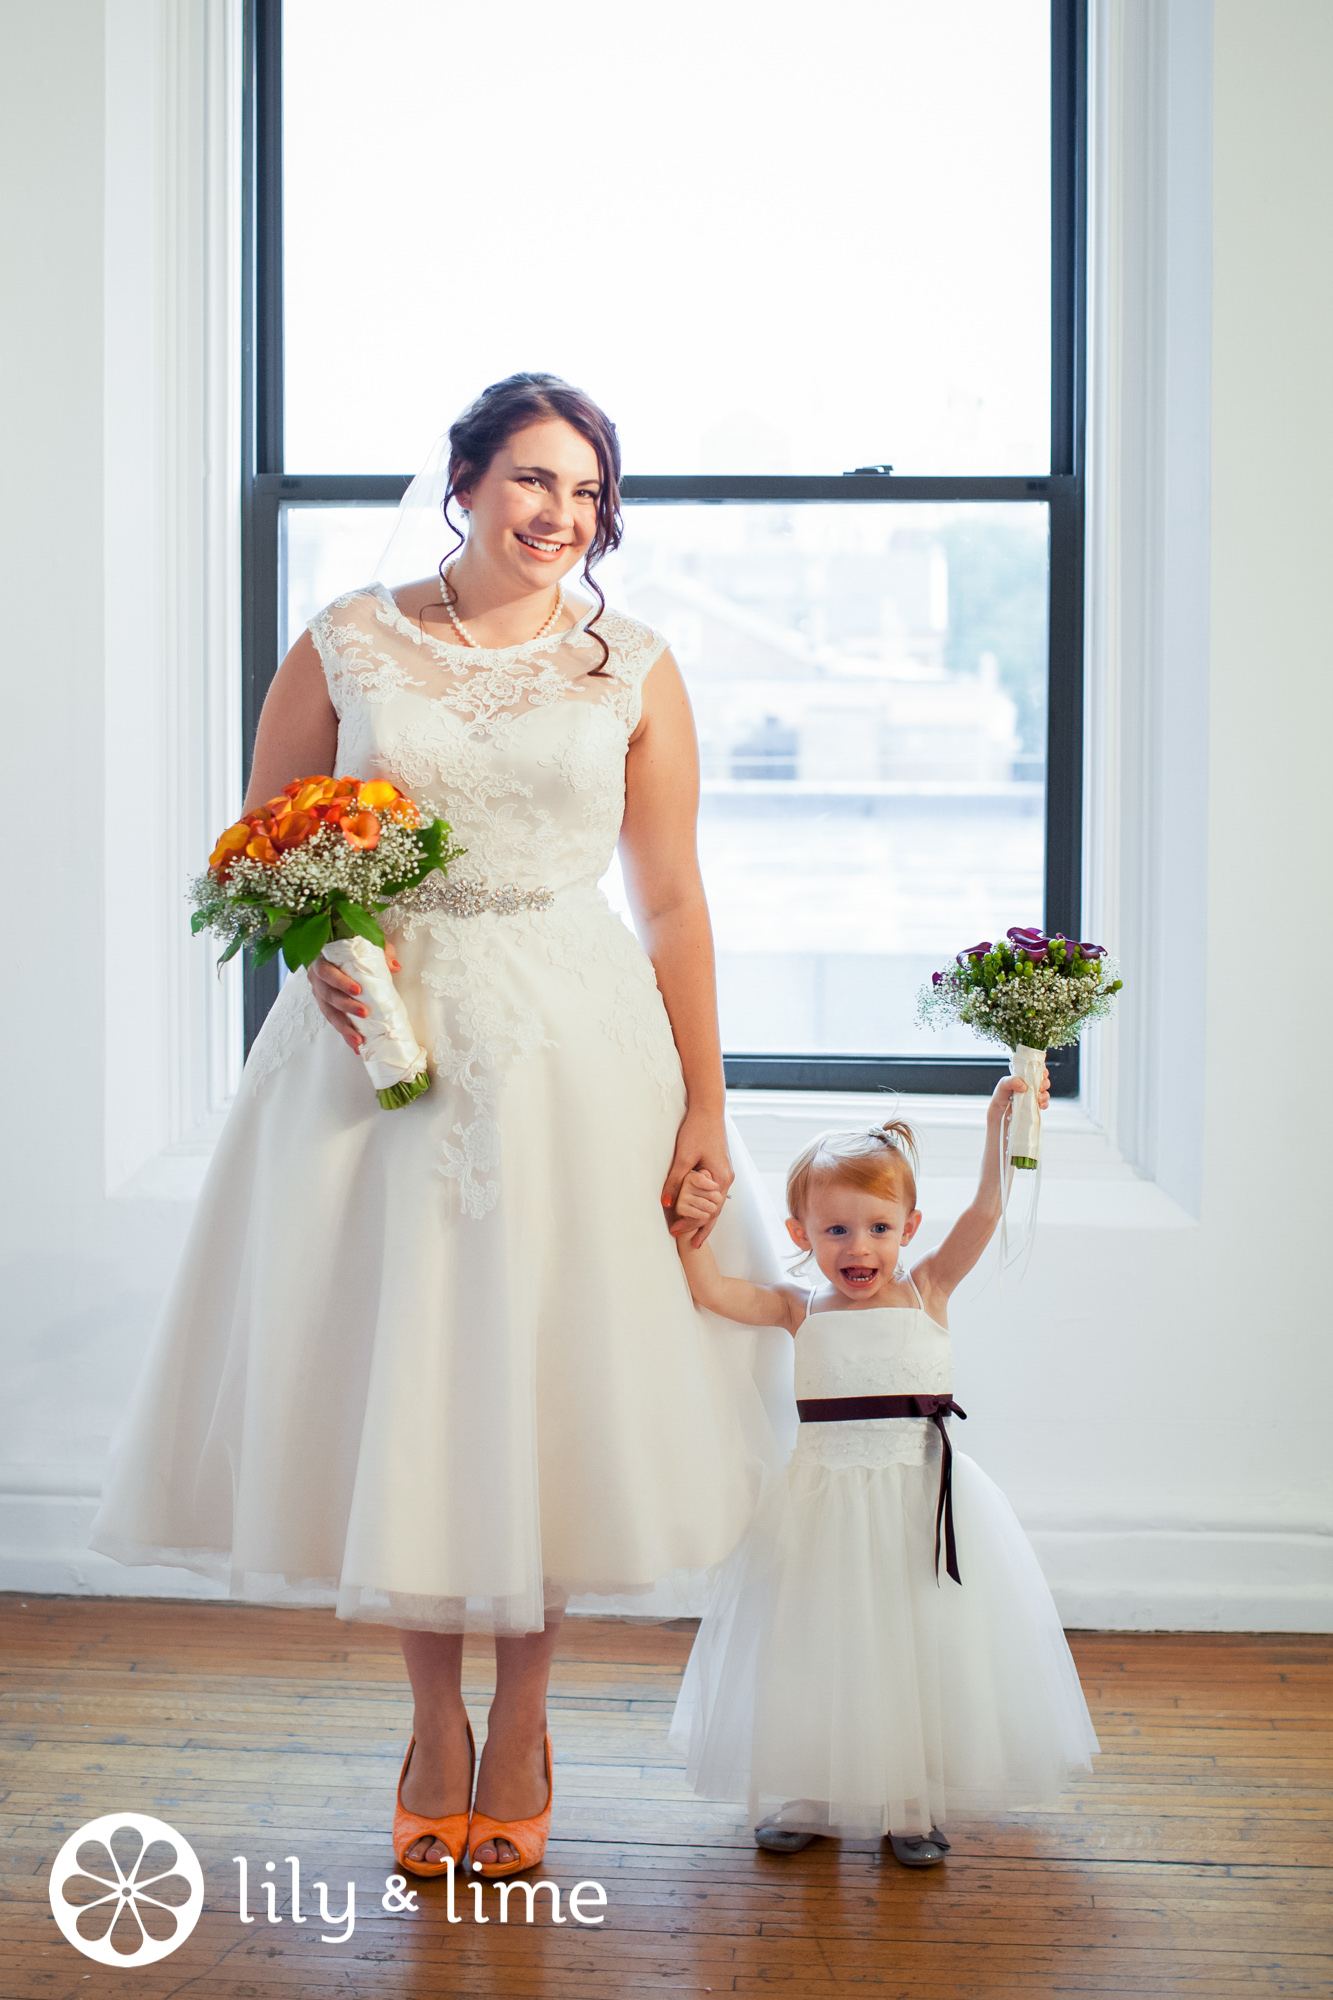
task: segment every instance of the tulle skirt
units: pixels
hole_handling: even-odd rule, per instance
[[[1073,1772],[1088,1769],[1098,1744],[1056,1609],[1033,1551],[1004,1495],[969,1457],[954,1451],[953,1492],[961,1586],[933,1564],[939,1444],[922,1462],[833,1467],[798,1453],[767,1493],[747,1534],[721,1572],[689,1662],[670,1732],[698,1795],[747,1802],[753,1824],[769,1818],[802,1831],[855,1837],[924,1833],[957,1814],[978,1816],[1054,1802]]]
[[[399,941],[400,988],[419,1040],[434,1053],[432,1089],[402,1109],[381,1110],[360,1061],[320,1019],[303,973],[288,981],[256,1044],[205,1182],[186,1249],[114,1444],[91,1546],[123,1563],[188,1566],[250,1601],[333,1605],[340,1616],[435,1630],[537,1631],[549,1606],[586,1595],[606,1609],[670,1616],[699,1608],[694,1592],[742,1535],[764,1471],[782,1462],[773,1422],[791,1403],[791,1338],[781,1330],[740,1328],[694,1309],[659,1200],[686,1097],[669,1024],[648,960],[602,898],[570,893],[550,912],[456,923],[456,960],[430,935]],[[779,1277],[756,1174],[732,1132],[737,1181],[713,1239],[728,1270],[765,1282]],[[447,1053],[475,1044],[486,1056],[448,1070]],[[463,999],[436,989],[455,974]]]

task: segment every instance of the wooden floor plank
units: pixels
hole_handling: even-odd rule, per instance
[[[953,1849],[945,1869],[904,1872],[877,1842],[821,1842],[794,1858],[757,1852],[741,1807],[693,1799],[665,1733],[693,1627],[610,1620],[569,1621],[551,1680],[557,1811],[543,1874],[566,1894],[581,1879],[602,1882],[610,1899],[604,1928],[498,1922],[498,1898],[487,1890],[488,1925],[446,1923],[443,1884],[421,1884],[410,1916],[384,1911],[388,1811],[411,1710],[393,1633],[318,1613],[220,1604],[0,1597],[0,1995],[9,2000],[85,1995],[280,2000],[449,1994],[588,2000],[650,1992],[886,1996],[901,2000],[1069,1994],[1199,1996],[1199,2000],[1333,1992],[1329,1907],[1333,1876],[1333,1647],[1304,1635],[1070,1635],[1104,1753],[1055,1809],[950,1827]],[[157,1968],[95,1968],[57,1934],[46,1895],[51,1858],[69,1831],[111,1809],[147,1810],[179,1827],[200,1854],[209,1901],[192,1938]],[[293,1926],[283,1856],[300,1853],[305,1882],[358,1883],[357,1925],[346,1944],[322,1944],[318,1922]],[[248,1856],[252,1883],[274,1859],[282,1924],[239,1925],[235,1906],[236,1854]],[[480,1638],[466,1647],[465,1688],[480,1739],[490,1683],[490,1650]]]

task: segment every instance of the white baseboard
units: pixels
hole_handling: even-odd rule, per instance
[[[177,1598],[226,1598],[226,1588],[184,1569],[153,1566],[126,1567],[86,1546],[99,1501],[85,1494],[0,1492],[0,1590],[38,1595],[121,1596]]]
[[[1132,1630],[1333,1632],[1333,1537],[1311,1531],[1186,1528],[1080,1527],[1045,1528],[1031,1524],[1028,1530],[1066,1629]]]
[[[1333,1632],[1333,1538],[1313,1532],[1033,1526],[1029,1531],[1067,1629]],[[226,1597],[223,1588],[188,1571],[161,1567],[124,1567],[85,1547],[97,1502],[86,1494],[0,1492],[0,1591],[49,1595],[138,1596],[189,1599]],[[662,1605],[665,1615],[680,1615],[680,1605]],[[596,1611],[594,1599],[579,1608]]]

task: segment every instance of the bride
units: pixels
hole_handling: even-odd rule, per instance
[[[417,1873],[441,1873],[449,1856],[495,1876],[535,1863],[544,1849],[552,1796],[545,1704],[554,1643],[568,1598],[589,1593],[628,1611],[722,1559],[737,1540],[775,1442],[758,1384],[779,1383],[781,1337],[733,1330],[692,1307],[670,1236],[677,1190],[693,1168],[733,1190],[716,1233],[723,1266],[759,1281],[776,1277],[752,1173],[728,1145],[708,915],[696,858],[697,756],[686,690],[661,636],[606,606],[591,569],[621,538],[615,427],[586,395],[550,375],[516,375],[487,389],[450,429],[447,490],[469,519],[461,553],[420,583],[355,589],[320,612],[280,666],[261,718],[246,809],[313,773],[387,778],[449,822],[466,855],[386,914],[392,970],[431,1067],[431,1089],[403,1108],[381,1111],[356,1051],[365,1008],[353,979],[323,961],[287,980],[256,1042],[204,1187],[185,1253],[114,1449],[91,1545],[125,1563],[186,1564],[259,1601],[319,1603],[398,1627],[415,1706],[393,1827],[396,1860]],[[495,1635],[495,1689],[479,1771],[460,1691],[464,1631]],[[597,888],[618,844],[640,944]],[[593,599],[567,598],[562,582],[579,564]]]

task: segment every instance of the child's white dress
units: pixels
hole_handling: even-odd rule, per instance
[[[1099,1748],[1058,1615],[1032,1548],[1005,1497],[970,1458],[954,1450],[951,1488],[960,1584],[936,1560],[936,1521],[941,1489],[941,1433],[926,1417],[879,1417],[849,1421],[803,1421],[793,1455],[720,1575],[691,1654],[672,1724],[671,1742],[687,1754],[689,1780],[700,1796],[747,1801],[753,1823],[776,1818],[786,1828],[856,1837],[925,1833],[957,1813],[979,1816],[1051,1803]],[[797,1400],[947,1394],[953,1389],[949,1334],[926,1314],[918,1307],[823,1311],[808,1316],[795,1337]]]

